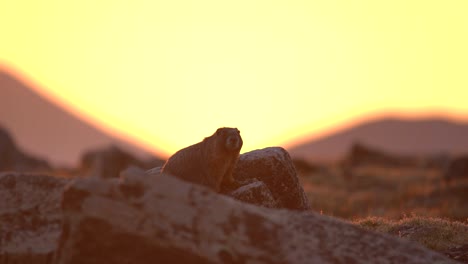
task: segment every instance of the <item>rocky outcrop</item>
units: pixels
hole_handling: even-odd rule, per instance
[[[127,152],[116,146],[108,146],[110,147],[88,151],[81,157],[81,174],[85,176],[96,176],[106,178],[119,177],[120,172],[131,166],[134,166],[144,168],[149,168],[162,165],[165,161],[155,158],[149,161],[144,161],[139,159]]]
[[[468,179],[468,155],[463,155],[456,157],[451,160],[444,172],[443,177],[446,183],[449,183],[457,179],[461,179],[463,178]]]
[[[0,176],[0,263],[50,263],[57,246],[57,241],[61,232],[61,214],[60,203],[62,191],[67,181],[63,179],[56,178],[51,176],[13,173],[2,173]]]
[[[310,204],[306,194],[301,185],[296,171],[289,155],[287,151],[279,147],[272,147],[253,151],[240,155],[239,160],[233,174],[234,178],[238,181],[250,181],[253,177],[266,184],[271,192],[279,207],[294,210],[310,210]]]
[[[302,175],[308,175],[312,173],[320,172],[323,168],[322,166],[315,164],[312,163],[304,159],[300,158],[296,158],[292,159],[294,165],[298,173]]]
[[[278,202],[276,201],[271,192],[268,188],[265,183],[255,180],[239,188],[228,194],[230,196],[240,201],[247,203],[265,207],[270,208],[279,208]]]
[[[6,171],[29,172],[45,172],[51,169],[50,165],[44,160],[34,157],[23,152],[17,147],[13,139],[6,130],[0,127],[0,171]]]
[[[166,175],[148,176],[143,173],[134,174],[130,172],[120,180],[116,179],[88,178],[77,180],[64,191],[62,206],[64,216],[63,229],[56,258],[57,264],[83,263],[285,263],[453,263],[445,257],[406,240],[370,232],[336,219],[309,212],[270,209],[242,203],[224,195],[216,193],[205,187],[188,183]]]
[[[174,177],[161,175],[156,168],[152,174],[137,168],[132,168],[121,173],[119,178],[109,178],[93,177],[71,181],[43,175],[12,173],[0,174],[0,263],[209,263],[416,263],[451,263],[443,256],[401,239],[367,232],[347,223],[311,212],[270,209],[265,207],[282,207],[286,197],[275,193],[277,184],[254,179],[258,177],[268,179],[267,175],[259,172],[249,177],[243,175],[251,182],[229,194],[235,198],[213,192],[208,188],[184,182]],[[273,148],[247,153],[247,165],[254,161],[261,170],[290,172],[288,157],[281,148]],[[251,167],[238,167],[239,175],[248,171],[255,172]],[[295,176],[291,174],[272,174],[284,179]],[[65,189],[60,207],[61,194]],[[285,185],[293,189],[291,183]],[[274,203],[282,201],[282,206]],[[255,206],[247,203],[263,205]]]
[[[416,166],[418,163],[414,158],[394,155],[359,143],[355,143],[351,148],[344,161],[345,165],[350,167],[354,167],[366,165],[372,165],[388,167],[403,167]]]

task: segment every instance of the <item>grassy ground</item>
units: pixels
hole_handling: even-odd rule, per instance
[[[440,251],[444,251],[462,244],[468,244],[468,225],[457,221],[450,221],[445,219],[414,216],[410,216],[397,220],[390,220],[379,217],[369,217],[352,221],[354,223],[364,228],[365,229],[392,234],[404,238],[421,243],[434,250]]]
[[[353,169],[349,171],[343,171],[338,165],[321,166],[316,172],[306,173],[299,172],[303,186],[308,195],[313,209],[324,214],[342,218],[366,229],[390,234],[414,241],[463,263],[468,263],[468,180],[459,180],[448,185],[443,182],[441,172],[435,169],[415,168],[387,168],[367,166]]]
[[[395,235],[421,244],[431,249],[444,254],[460,262],[468,263],[468,224],[460,222],[437,218],[412,216],[406,217],[399,220],[390,220],[379,217],[369,217],[352,221],[354,223],[365,229]]]
[[[387,168],[369,167],[356,168],[349,172],[344,173],[338,166],[325,166],[313,173],[303,174],[301,178],[304,188],[307,193],[313,208],[325,214],[347,219],[361,218],[371,216],[378,216],[390,219],[400,219],[406,215],[412,214],[429,217],[439,217],[462,221],[468,221],[468,180],[460,180],[447,185],[442,180],[441,172],[433,169],[403,168]]]

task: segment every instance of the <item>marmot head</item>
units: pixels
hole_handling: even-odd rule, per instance
[[[236,128],[229,128],[223,127],[225,128],[219,128],[215,133],[216,138],[220,138],[222,140],[217,140],[217,142],[221,144],[220,147],[224,150],[228,152],[239,152],[242,147],[243,143],[242,139],[240,135],[240,131]]]

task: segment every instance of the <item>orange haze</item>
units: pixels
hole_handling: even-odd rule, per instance
[[[167,155],[182,147],[192,144],[213,133],[217,127],[227,126],[240,128],[244,140],[243,152],[271,145],[289,146],[359,120],[391,114],[409,118],[435,115],[461,120],[468,119],[468,48],[468,1],[377,1],[369,0],[347,1],[165,1],[36,1],[18,0],[3,2],[0,11],[0,63],[10,71],[16,71],[31,82],[38,92],[79,116],[106,131],[128,138],[149,149],[161,151]]]

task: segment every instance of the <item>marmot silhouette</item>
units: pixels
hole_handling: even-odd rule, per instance
[[[178,151],[169,158],[162,168],[162,172],[182,179],[190,182],[207,186],[217,192],[219,192],[222,186],[235,184],[232,174],[234,168],[237,162],[243,142],[240,135],[240,131],[236,128],[220,128],[211,136],[206,138],[202,141],[198,143],[182,149]]]

